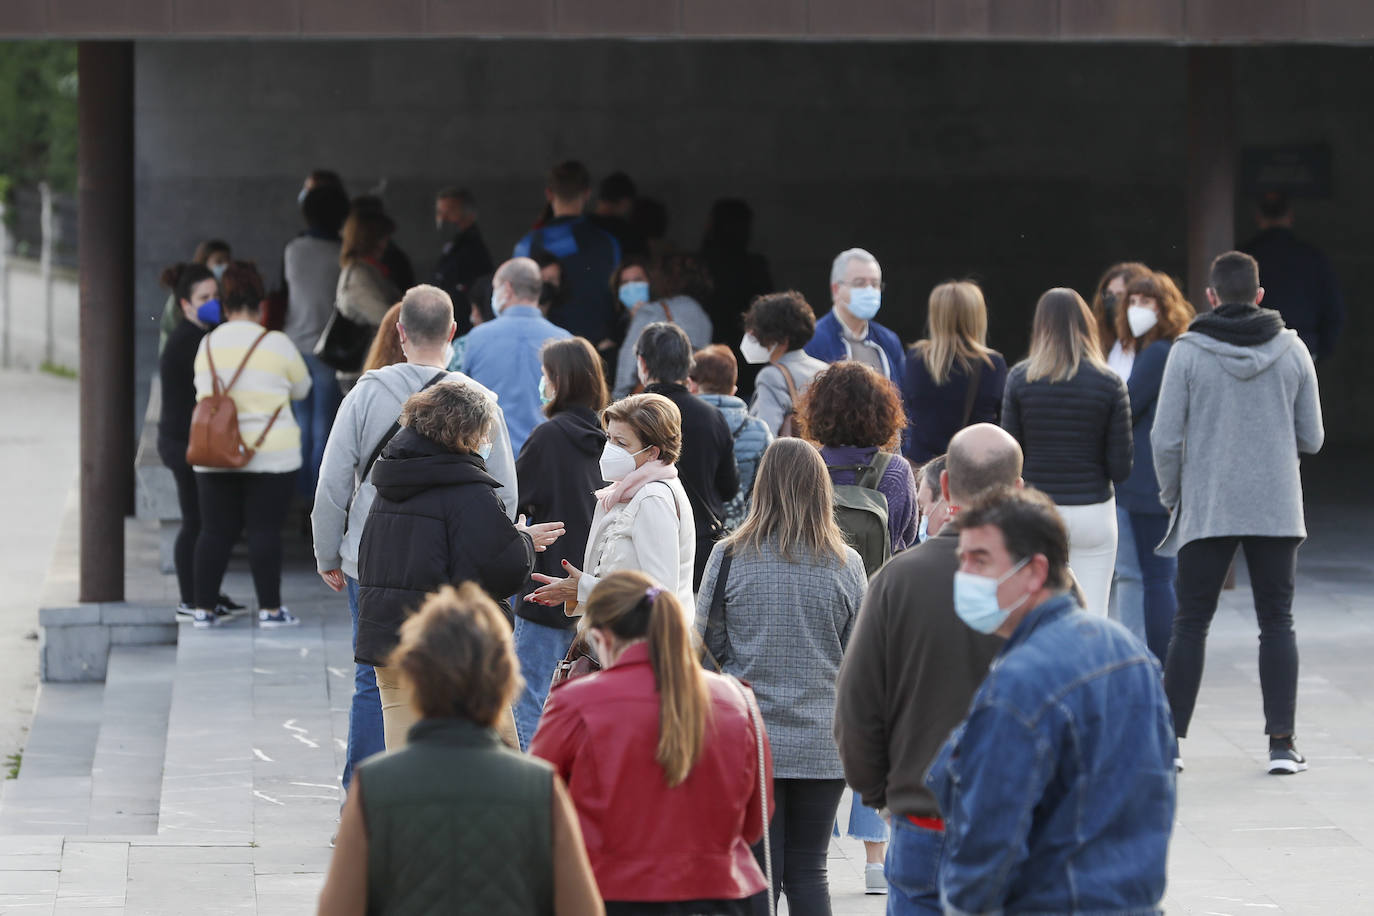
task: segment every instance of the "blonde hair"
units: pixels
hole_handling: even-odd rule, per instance
[[[405,362],[406,358],[401,346],[398,327],[401,311],[401,303],[395,303],[385,314],[375,334],[361,371],[365,372]]]
[[[846,540],[834,517],[832,481],[817,448],[796,437],[775,440],[764,452],[757,470],[749,514],[741,526],[726,539],[727,548],[737,551],[743,546],[761,551],[765,543],[773,541],[785,560],[793,561],[793,551],[800,546],[818,555],[831,554],[842,564],[846,557]]]
[[[1026,380],[1032,382],[1042,378],[1052,383],[1066,381],[1075,377],[1082,363],[1086,362],[1104,371],[1106,367],[1096,339],[1091,312],[1080,295],[1070,288],[1053,288],[1044,293],[1038,301],[1033,321],[1030,351],[1027,361]]]
[[[412,689],[412,705],[423,718],[459,717],[490,727],[523,685],[513,645],[511,627],[493,600],[473,582],[465,582],[456,589],[446,585],[428,596],[418,611],[401,625],[398,645],[387,660],[387,666],[398,668]]]
[[[928,338],[915,343],[915,350],[922,356],[927,371],[938,386],[946,383],[956,362],[970,376],[977,362],[981,361],[992,367],[991,350],[986,346],[987,314],[983,293],[978,285],[969,281],[948,281],[935,287],[929,296],[927,328]]]
[[[671,465],[680,458],[682,443],[680,410],[671,400],[659,394],[646,393],[627,396],[611,404],[602,411],[602,422],[607,428],[612,421],[623,422],[633,429],[637,437],[644,446],[656,446],[659,450],[659,460]]]
[[[670,590],[664,589],[641,571],[618,571],[603,577],[588,599],[585,609],[585,625],[605,630],[621,640],[646,639],[660,704],[659,731],[656,758],[671,789],[685,781],[701,754],[711,708],[706,676],[695,654],[693,636],[688,627],[683,608]]]

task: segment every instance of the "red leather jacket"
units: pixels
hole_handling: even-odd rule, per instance
[[[748,846],[760,840],[765,826],[760,808],[757,740],[746,703],[735,685],[726,678],[704,672],[713,703],[702,754],[684,782],[670,789],[656,758],[660,703],[645,643],[628,647],[613,667],[563,684],[551,693],[529,751],[553,764],[567,785],[579,815],[583,837],[602,896],[611,901],[670,901],[700,899],[743,899],[764,889],[766,881]],[[766,776],[771,787],[772,762],[765,735]]]

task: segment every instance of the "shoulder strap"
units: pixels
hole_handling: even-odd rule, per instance
[[[382,437],[374,449],[364,467],[362,475],[359,479],[360,483],[367,480],[371,470],[385,448],[402,427],[398,419]],[[441,370],[428,380],[418,391],[423,391],[438,383],[449,374],[447,370]]]
[[[262,332],[249,348],[231,379],[224,387],[222,393],[227,394],[237,382],[240,376],[254,352],[262,341],[270,332],[269,330],[264,328]],[[210,345],[207,338],[207,357],[210,352]],[[213,373],[213,364],[211,360],[211,368]]]
[[[724,621],[724,611],[725,588],[733,558],[733,550],[727,546],[723,550],[722,558],[713,590],[710,611],[708,619],[714,618]],[[703,639],[701,643],[701,649],[706,659],[717,673],[723,673],[723,669],[719,661],[711,651]]]
[[[968,426],[980,387],[982,374],[981,367],[975,364],[969,367],[969,378],[964,401],[961,429]]]
[[[666,299],[660,303],[665,313],[666,319],[669,323],[675,323],[671,310]]]
[[[857,485],[870,489],[877,490],[882,479],[894,458],[893,454],[878,450],[874,455],[869,464],[860,471],[855,481]]]
[[[778,369],[782,374],[788,389],[789,395],[795,407],[798,397],[798,391],[794,379],[790,370],[779,361],[774,361],[770,364]]]

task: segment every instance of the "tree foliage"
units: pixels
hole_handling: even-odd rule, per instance
[[[70,42],[0,42],[0,192],[4,184],[33,185],[46,179],[56,191],[75,191],[77,160],[77,46]]]

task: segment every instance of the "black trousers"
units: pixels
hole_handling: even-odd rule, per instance
[[[1298,666],[1298,657],[1291,610],[1293,600],[1297,553],[1302,538],[1233,536],[1194,540],[1179,550],[1177,587],[1178,605],[1165,665],[1164,687],[1172,710],[1177,736],[1185,738],[1192,717],[1204,667],[1205,642],[1229,568],[1239,546],[1245,553],[1259,629],[1259,670],[1267,735],[1292,735],[1294,727]]]
[[[240,532],[244,533],[259,608],[280,608],[280,585],[282,566],[281,528],[288,512],[297,472],[275,473],[229,472],[196,472],[202,530],[196,543],[194,569],[195,607],[205,609],[213,608],[217,600],[231,549]]]
[[[791,916],[830,916],[832,911],[828,885],[827,859],[836,813],[846,787],[842,779],[782,779],[773,780],[775,810],[769,829],[773,869],[773,895],[785,894]],[[754,913],[763,916],[767,914],[767,899],[762,893],[753,897]],[[763,846],[761,842],[752,848],[763,869]]]
[[[195,603],[194,578],[194,560],[196,545],[201,529],[201,520],[196,475],[185,459],[187,443],[159,439],[157,445],[159,457],[164,465],[174,476],[182,522],[174,546],[173,556],[178,585],[180,603],[190,605]]]

